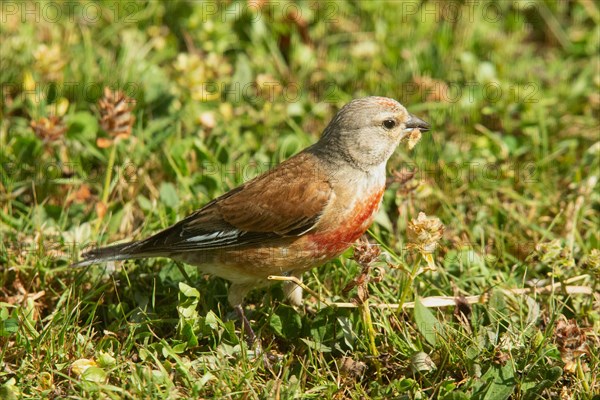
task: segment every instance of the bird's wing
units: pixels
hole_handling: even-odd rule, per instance
[[[206,250],[257,243],[288,236],[298,236],[311,230],[315,226],[332,195],[332,190],[326,175],[319,168],[319,163],[311,153],[301,153],[268,172],[234,189],[209,203],[183,220],[147,239],[133,244],[127,251],[134,253],[168,253],[172,252]]]

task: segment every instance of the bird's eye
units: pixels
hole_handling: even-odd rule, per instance
[[[384,120],[383,125],[385,128],[389,130],[395,127],[396,125],[396,121],[392,119],[386,119],[388,120]]]

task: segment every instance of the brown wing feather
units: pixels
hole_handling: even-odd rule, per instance
[[[282,237],[299,235],[312,229],[329,201],[332,191],[326,176],[319,169],[318,159],[311,153],[301,153],[268,172],[222,195],[180,222],[145,240],[136,243],[128,250],[134,253],[184,251],[191,251],[249,244]]]
[[[241,190],[231,196],[223,199],[215,204],[224,220],[240,230],[251,232],[272,232],[283,235],[300,228],[316,217],[322,212],[330,197],[331,187],[327,180],[317,168],[318,164],[312,160],[315,156],[309,153],[302,153],[282,164],[274,170],[262,175],[250,182]]]

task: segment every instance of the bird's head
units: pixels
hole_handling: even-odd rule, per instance
[[[395,100],[383,97],[368,97],[354,100],[345,105],[336,115],[326,128],[319,143],[322,146],[332,147],[342,157],[358,168],[366,171],[372,168],[386,163],[402,140],[406,137],[415,129],[426,132],[429,128],[429,124],[408,112],[405,107]]]

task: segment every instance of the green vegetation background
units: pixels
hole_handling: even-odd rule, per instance
[[[297,2],[259,0],[232,2],[2,2],[0,9],[0,169],[0,355],[0,398],[405,398],[484,399],[590,398],[599,392],[599,345],[600,197],[598,191],[600,139],[599,7],[594,1],[431,1]],[[68,267],[83,247],[142,237],[168,226],[214,198],[313,143],[336,110],[350,99],[368,95],[393,96],[433,126],[413,151],[401,147],[388,165],[392,182],[369,240],[381,244],[382,253],[367,286],[344,293],[342,289],[361,272],[351,252],[305,276],[306,284],[324,298],[345,303],[370,291],[370,321],[364,308],[326,308],[307,295],[308,310],[296,310],[285,303],[279,286],[253,292],[247,310],[262,340],[265,358],[247,348],[226,301],[226,283],[161,259],[73,270]],[[433,258],[436,270],[423,269],[424,260],[407,248],[407,225],[420,211],[440,219],[446,229]],[[106,86],[131,98],[125,120],[134,122],[130,136],[114,140],[102,127],[99,101]],[[426,308],[418,297],[485,295],[474,305]],[[417,305],[401,312],[373,306],[398,303],[400,298]]]

